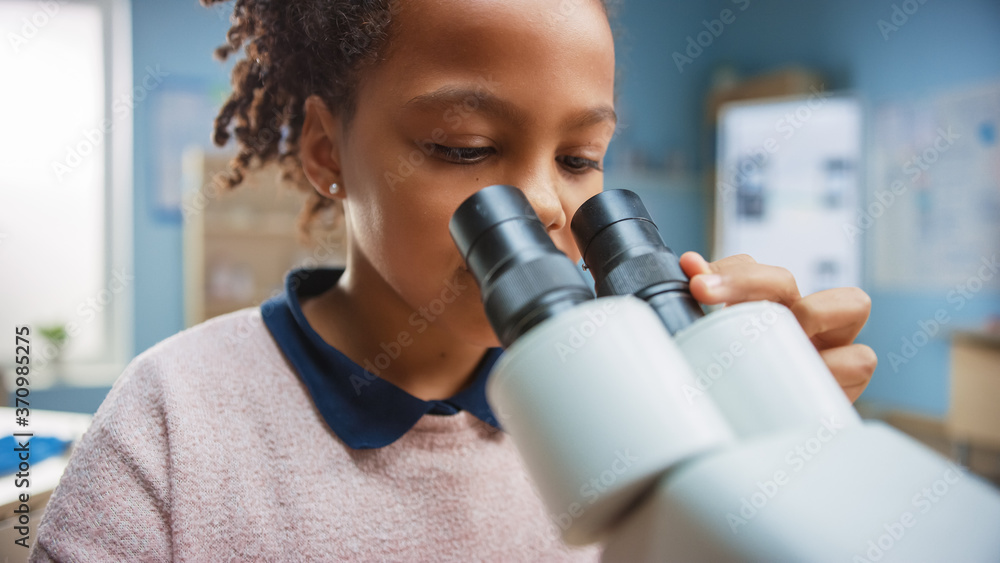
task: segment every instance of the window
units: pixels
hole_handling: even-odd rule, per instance
[[[8,377],[12,375],[14,326],[31,326],[33,385],[45,386],[45,380],[57,377],[74,384],[108,384],[120,374],[131,353],[132,316],[131,217],[132,147],[130,14],[126,0],[54,1],[0,1],[0,30],[4,44],[0,51],[0,68],[4,69],[4,87],[0,89],[0,107],[4,108],[4,132],[0,144],[0,329],[9,333],[0,355]],[[43,328],[62,326],[68,336],[62,345],[42,337]]]

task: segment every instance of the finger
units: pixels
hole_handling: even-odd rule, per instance
[[[860,394],[870,381],[878,363],[877,354],[869,347],[862,344],[851,344],[853,345],[832,348],[819,353],[842,389],[850,396],[850,392],[856,391],[855,399]]]
[[[749,255],[745,254],[737,254],[735,255],[729,256],[710,263],[712,267],[713,271],[717,272],[721,271],[730,266],[741,264],[757,264],[757,261]]]
[[[733,264],[756,264],[756,261],[748,255],[744,254],[735,255],[724,258],[714,262],[710,263],[699,253],[692,251],[688,251],[681,255],[679,261],[682,268],[689,278],[692,278],[696,275],[706,273],[716,273]]]
[[[711,266],[699,253],[692,251],[688,251],[681,255],[679,259],[679,263],[686,275],[690,278],[700,274],[712,272]]]
[[[842,390],[850,401],[850,402],[854,403],[862,395],[868,384],[868,382],[856,386],[844,387]]]
[[[765,300],[777,302],[789,307],[801,298],[795,279],[788,269],[737,260],[726,259],[712,263],[713,273],[696,275],[690,282],[691,292],[698,301],[707,304],[725,303],[730,305],[743,302]]]
[[[807,334],[819,351],[849,344],[854,340],[869,318],[871,307],[871,300],[867,293],[857,287],[847,287],[821,291],[807,296],[794,303],[790,308]]]

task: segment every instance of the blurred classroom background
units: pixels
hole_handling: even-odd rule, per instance
[[[858,341],[870,345],[881,358],[874,378],[856,405],[867,416],[883,418],[994,479],[1000,474],[1000,271],[1000,144],[1000,4],[994,0],[673,0],[624,0],[616,17],[620,126],[606,160],[606,188],[633,188],[645,199],[668,245],[678,253],[693,249],[714,258],[740,251],[793,270],[804,293],[842,284],[860,286],[872,297],[872,314]],[[231,62],[220,63],[211,56],[226,34],[232,3],[205,9],[194,0],[63,2],[0,1],[0,65],[7,80],[0,94],[8,134],[0,138],[0,316],[5,327],[31,325],[41,354],[31,407],[92,414],[131,357],[192,324],[228,310],[256,305],[277,291],[285,269],[304,262],[337,264],[343,242],[331,236],[318,248],[296,243],[294,221],[302,198],[278,189],[271,173],[262,175],[228,199],[210,196],[212,178],[230,155],[210,145],[211,122],[227,91]],[[14,398],[13,345],[0,351],[5,387]]]

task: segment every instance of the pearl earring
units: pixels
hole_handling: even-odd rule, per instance
[[[339,185],[336,183],[334,183],[329,186],[329,190],[330,194],[336,194],[339,190]]]

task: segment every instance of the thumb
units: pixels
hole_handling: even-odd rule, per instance
[[[712,273],[712,267],[698,252],[688,251],[683,254],[679,259],[679,263],[685,274],[690,278],[700,274]]]
[[[721,277],[716,274],[717,270],[698,253],[693,251],[688,251],[681,256],[679,262],[682,269],[691,281],[689,288],[692,295],[700,304],[719,304],[724,302],[715,294],[721,281]]]

